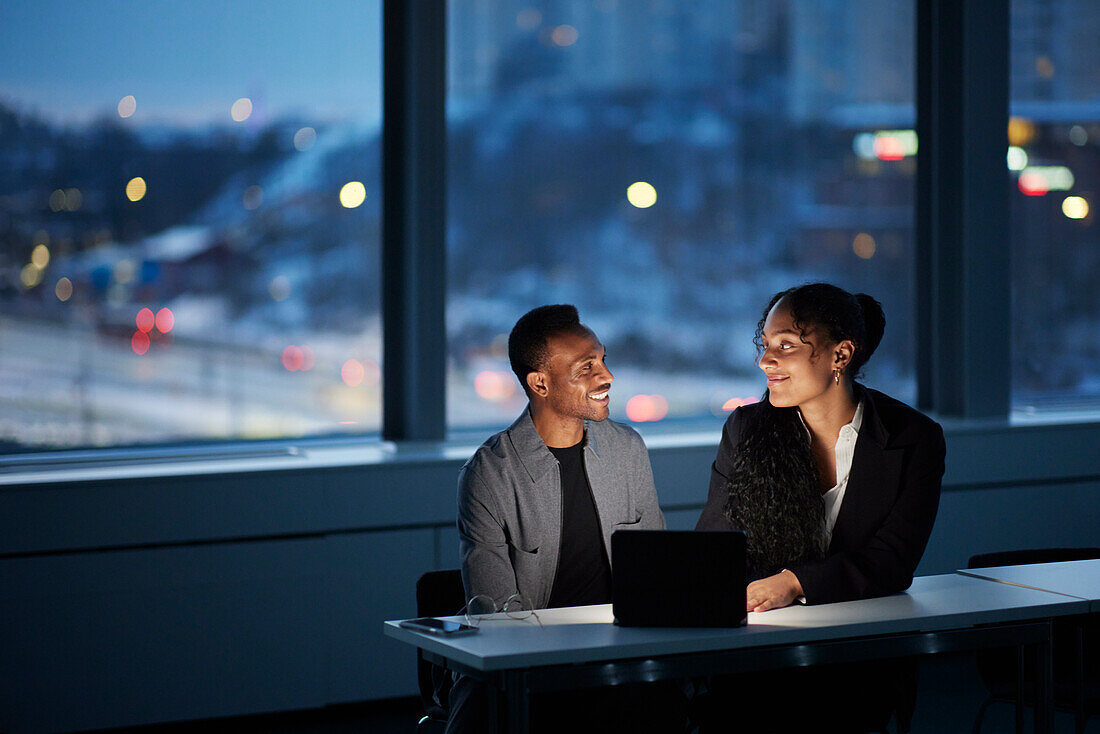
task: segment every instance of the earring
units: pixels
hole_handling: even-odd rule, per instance
[[[839,386],[841,371],[838,369],[834,369],[833,374],[835,383]]]

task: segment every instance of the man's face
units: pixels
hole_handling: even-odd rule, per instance
[[[605,364],[605,350],[592,332],[586,331],[582,333],[567,333],[548,338],[547,345],[549,354],[547,362],[542,371],[546,377],[546,399],[548,408],[562,417],[602,421],[609,416],[609,390],[614,377]]]

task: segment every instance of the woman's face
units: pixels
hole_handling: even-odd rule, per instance
[[[758,365],[766,375],[770,401],[775,407],[791,407],[803,405],[822,395],[834,384],[835,348],[819,330],[812,327],[803,332],[797,328],[788,306],[782,299],[768,312],[761,337],[763,350]]]

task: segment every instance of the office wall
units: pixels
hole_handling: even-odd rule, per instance
[[[457,565],[453,485],[461,460],[397,457],[389,461],[310,471],[257,471],[232,474],[8,485],[0,490],[0,732],[82,729],[284,710],[415,694],[413,650],[382,637],[381,621],[414,614],[414,580],[426,570]],[[950,572],[976,552],[1008,548],[1100,544],[1100,458],[1092,448],[1100,444],[1100,425],[1047,427],[961,426],[948,429],[948,469],[939,517],[919,574]],[[706,489],[713,446],[652,449],[656,483],[671,527],[692,527]]]

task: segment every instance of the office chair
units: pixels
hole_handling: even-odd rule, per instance
[[[417,732],[424,734],[431,732],[443,732],[447,721],[449,712],[448,697],[452,684],[452,678],[449,671],[426,660],[418,647],[417,652],[417,668],[419,693],[424,714],[417,725]],[[465,594],[459,569],[426,572],[418,580],[416,586],[417,616],[451,616],[460,611],[465,603]]]
[[[1075,733],[1082,734],[1090,716],[1100,714],[1100,620],[1093,616],[1054,619],[1052,631],[1054,709],[1075,714]],[[1015,649],[978,650],[975,654],[979,672],[990,694],[981,705],[973,727],[973,734],[980,734],[982,722],[989,706],[994,703],[1015,703],[1022,700],[1024,705],[1034,706],[1034,657],[1030,650],[1025,653],[1022,697],[1018,685],[1019,658]],[[1095,559],[1100,558],[1100,548],[1052,548],[999,552],[975,555],[969,559],[968,568],[986,568],[1004,566]]]

